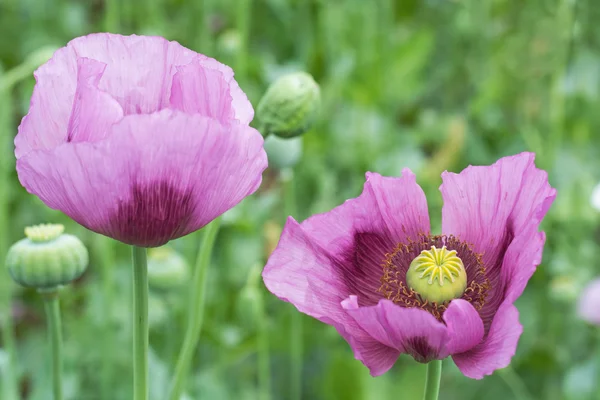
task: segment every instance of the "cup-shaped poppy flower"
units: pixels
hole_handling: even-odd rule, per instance
[[[60,210],[85,227],[128,244],[146,247],[158,246],[199,229],[255,191],[261,183],[261,175],[267,164],[261,134],[247,125],[253,119],[253,108],[233,77],[233,70],[219,62],[160,37],[126,36],[102,33],[73,39],[35,72],[36,81],[29,112],[23,119],[15,140],[18,176],[23,186],[51,208]]]
[[[368,173],[362,194],[323,214],[313,216],[300,224],[289,217],[280,239],[263,272],[263,279],[268,289],[282,300],[292,303],[298,310],[335,327],[351,346],[356,357],[368,367],[372,375],[380,375],[391,368],[400,354],[408,354],[421,363],[451,356],[464,375],[478,379],[508,365],[515,352],[522,329],[515,303],[541,260],[545,234],[537,229],[555,197],[555,191],[548,183],[546,173],[534,167],[534,154],[525,153],[501,159],[491,166],[470,166],[459,174],[444,172],[441,190],[444,202],[442,212],[442,234],[431,235],[426,198],[413,173],[405,168],[400,177],[383,177],[375,173]]]

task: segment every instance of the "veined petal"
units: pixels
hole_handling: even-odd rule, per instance
[[[190,63],[184,66],[177,67],[177,73],[174,75],[170,99],[171,107],[189,113],[197,113],[214,118],[224,123],[235,118],[235,111],[233,105],[228,83],[225,79],[224,75],[220,70],[207,68],[198,60]],[[209,96],[205,95],[208,93],[212,94]]]
[[[103,139],[109,133],[111,126],[123,117],[123,111],[119,103],[106,93],[97,88],[98,83],[105,69],[106,65],[97,61],[80,57],[77,62],[78,68],[78,83],[73,104],[73,108],[69,122],[66,140],[68,142],[90,142]]]
[[[442,359],[449,355],[445,346],[448,339],[448,331],[445,325],[436,319],[432,314],[418,308],[406,308],[399,306],[388,300],[384,299],[374,306],[359,307],[356,296],[351,296],[342,302],[342,306],[361,328],[384,346],[395,349],[400,353],[410,354],[417,361],[425,363],[435,359]]]
[[[519,338],[522,332],[522,326],[519,322],[519,315],[518,311],[514,305],[509,303],[504,303],[498,309],[487,336],[484,341],[472,349],[466,352],[453,355],[453,359],[460,370],[465,376],[475,379],[481,379],[486,375],[490,375],[497,369],[506,367],[510,362],[516,351]]]
[[[266,167],[266,156],[262,147],[262,136],[252,128],[238,124],[224,126],[215,120],[196,115],[189,115],[176,111],[165,110],[149,115],[129,115],[114,125],[106,139],[93,143],[66,143],[51,151],[34,151],[17,160],[17,171],[22,184],[31,193],[35,194],[50,207],[64,212],[76,221],[90,229],[129,244],[147,247],[158,246],[202,227],[256,190],[261,180],[261,173]]]
[[[487,330],[498,307],[505,299],[507,287],[511,283],[506,279],[520,275],[519,282],[511,291],[513,297],[518,296],[540,260],[537,251],[541,251],[541,245],[536,249],[531,248],[531,255],[519,256],[516,249],[531,241],[539,244],[539,236],[537,230],[542,219],[548,210],[557,192],[549,185],[546,172],[536,168],[534,164],[534,153],[523,153],[518,155],[503,158],[490,166],[469,167],[459,174],[445,172],[442,176],[443,180],[441,190],[444,201],[442,213],[442,233],[456,235],[462,240],[473,245],[475,251],[482,254],[487,276],[490,281],[491,289],[484,307],[480,312]]]
[[[147,114],[171,107],[171,86],[178,67],[193,63],[209,70],[221,73],[231,100],[232,115],[243,124],[248,124],[253,116],[252,106],[235,80],[231,69],[215,60],[192,51],[178,44],[159,37],[98,33],[76,38],[55,53],[50,61],[43,65],[35,72],[36,82],[28,113],[23,119],[19,127],[19,133],[15,139],[15,154],[17,158],[33,150],[52,149],[65,142],[69,123],[74,106],[78,77],[78,59],[94,60],[106,66],[99,80],[91,85],[115,99],[120,105],[125,114]],[[202,95],[208,100],[223,96],[222,85],[218,85],[219,93],[206,92]]]
[[[392,251],[396,244],[429,230],[426,200],[412,173],[406,170],[401,178],[383,178],[377,174],[368,174],[363,193],[357,198],[348,200],[343,204],[326,213],[316,215],[303,222],[300,226],[293,220],[288,220],[278,246],[267,263],[263,277],[268,288],[280,298],[286,298],[302,311],[319,319],[319,317],[302,310],[301,300],[306,303],[306,297],[302,294],[307,290],[305,285],[301,286],[301,293],[291,298],[287,296],[298,289],[297,281],[302,282],[308,278],[300,279],[299,276],[314,276],[321,273],[336,288],[337,296],[331,299],[332,305],[330,312],[340,312],[339,302],[351,295],[357,295],[361,304],[376,304],[381,297],[378,290],[381,285],[380,279],[383,273],[381,265],[387,252]],[[306,249],[312,248],[318,249],[322,254],[307,261],[303,253],[292,248],[297,246]],[[302,241],[292,240],[288,231],[302,237]],[[392,188],[385,190],[381,188],[384,183]],[[390,232],[389,226],[402,227]],[[290,273],[299,275],[293,279],[288,278]],[[395,193],[395,200],[389,199]],[[296,258],[289,258],[292,253]]]
[[[72,50],[66,47],[57,50],[49,61],[38,68],[34,74],[36,82],[30,102],[29,112],[22,120],[18,128],[18,133],[14,140],[15,146],[15,153],[16,159],[33,150],[44,149],[51,149],[64,142],[67,134],[67,129],[73,105],[73,100],[77,84],[77,72],[76,57],[72,54]]]
[[[459,353],[467,351],[479,344],[482,340],[484,335],[484,325],[477,311],[471,304],[464,300],[458,299],[451,301],[446,311],[444,312],[443,317],[448,329],[448,341],[446,344],[447,353],[452,354]]]

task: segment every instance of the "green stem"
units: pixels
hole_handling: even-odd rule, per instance
[[[257,329],[257,357],[258,379],[258,391],[260,400],[270,400],[271,396],[270,392],[271,386],[269,337],[268,330],[267,319],[264,306],[263,294],[259,286],[261,278],[262,265],[255,265],[250,271],[247,284],[248,289],[252,291],[253,307],[253,311]]]
[[[48,327],[48,332],[51,350],[53,392],[54,400],[63,400],[62,387],[62,334],[59,299],[57,292],[43,294],[46,315]]]
[[[107,315],[111,315],[113,309],[114,263],[114,248],[112,239],[96,234],[94,237],[94,244],[98,260],[100,265],[103,308],[108,311]],[[113,329],[113,320],[109,316],[104,322],[102,339],[103,353],[101,369],[101,390],[102,398],[110,398],[113,390],[112,385],[112,375],[113,367],[111,358],[109,357],[114,340]]]
[[[6,372],[2,379],[2,398],[8,400],[15,400],[19,397],[17,392],[16,351],[12,314],[12,281],[5,270],[4,275],[0,277],[0,314],[4,316],[0,321],[2,328],[2,341],[8,356],[8,362],[6,366]],[[9,181],[14,167],[12,160],[13,156],[12,135],[9,134],[13,128],[13,120],[14,102],[9,89],[0,90],[0,181],[5,182]],[[0,261],[5,259],[9,243],[9,215],[10,193],[8,186],[3,184],[0,188]],[[2,65],[0,65],[0,82],[4,79]]]
[[[206,297],[206,288],[208,268],[213,246],[219,229],[219,221],[215,220],[205,228],[202,244],[199,251],[192,281],[192,286],[189,295],[188,321],[183,343],[180,351],[172,380],[170,393],[168,398],[171,400],[179,400],[184,389],[186,379],[189,373],[192,361],[199,339],[203,321],[204,308]]]
[[[148,349],[149,345],[148,330],[148,286],[147,253],[146,248],[132,246],[133,272],[133,292],[134,296],[133,303],[133,383],[134,389],[133,400],[148,400]]]
[[[15,368],[16,366],[16,356],[14,330],[12,319],[12,302],[10,296],[10,292],[4,294],[5,301],[2,307],[5,314],[4,319],[1,321],[2,325],[2,338],[5,350],[8,356],[8,362],[6,366],[6,370],[4,375],[3,382],[2,398],[8,400],[16,400],[19,398],[17,388],[17,380]]]
[[[291,317],[290,338],[290,351],[291,357],[290,372],[291,376],[290,393],[291,400],[300,400],[302,397],[302,380],[303,358],[303,315],[294,308],[290,307],[292,313]],[[293,170],[288,169],[281,172],[281,179],[283,191],[283,206],[285,217],[296,214],[295,189],[293,175]]]
[[[423,400],[437,400],[439,392],[442,367],[442,360],[433,360],[427,364],[427,371],[425,385],[425,390]]]

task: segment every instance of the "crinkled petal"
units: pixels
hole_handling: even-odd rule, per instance
[[[149,36],[126,36],[104,33],[98,33],[77,38],[69,42],[67,46],[70,49],[75,62],[77,58],[85,57],[105,63],[107,67],[99,85],[99,89],[111,94],[122,106],[126,114],[151,113],[159,110],[168,104],[168,95],[172,78],[176,71],[176,65],[184,65],[201,56],[175,42],[170,42],[161,37]]]
[[[585,287],[578,301],[577,310],[579,317],[588,322],[595,325],[600,325],[600,279],[596,279]]]
[[[417,183],[414,174],[406,168],[401,177],[383,177],[375,173],[368,173],[362,194],[357,198],[348,200],[343,204],[326,213],[313,216],[302,223],[302,227],[311,239],[338,261],[336,273],[340,274],[349,289],[344,298],[352,294],[358,295],[360,305],[375,305],[382,296],[377,292],[381,285],[382,263],[387,252],[391,252],[398,243],[405,243],[411,239],[416,239],[418,235],[429,233],[429,219],[425,195]]]
[[[155,114],[127,116],[114,126],[106,139],[93,143],[66,143],[50,151],[33,151],[17,160],[17,170],[21,183],[31,193],[36,195],[51,208],[60,210],[88,228],[129,244],[147,247],[158,246],[202,227],[256,190],[260,183],[262,171],[266,168],[266,155],[262,147],[263,140],[259,132],[244,125],[236,124],[225,126],[212,119],[171,110],[164,110]]]
[[[123,111],[119,103],[106,93],[97,88],[98,83],[105,69],[106,65],[97,61],[84,58],[78,59],[78,83],[74,100],[73,107],[67,131],[67,136],[66,141],[71,142],[84,142],[101,140],[109,133],[111,126],[123,117]]]
[[[195,61],[183,66],[177,68],[177,73],[173,76],[173,81],[170,101],[172,108],[178,109],[188,113],[197,113],[214,118],[224,123],[235,118],[235,113],[229,89],[229,85],[221,71],[214,69],[207,68],[199,61]],[[212,94],[209,96],[205,95],[208,93]]]
[[[15,153],[17,158],[33,150],[53,148],[65,142],[77,85],[78,60],[84,58],[97,61],[106,65],[101,78],[94,86],[112,96],[121,106],[125,114],[138,114],[155,112],[170,107],[171,87],[178,66],[184,66],[193,62],[199,63],[212,71],[220,71],[228,87],[235,118],[243,124],[248,124],[253,118],[253,107],[235,80],[231,69],[215,60],[190,50],[178,44],[159,37],[98,33],[77,38],[68,43],[66,47],[59,49],[47,63],[43,65],[35,72],[36,84],[31,100],[29,113],[24,118],[19,128],[19,133],[15,139]],[[220,93],[203,93],[205,99],[221,96]]]
[[[452,301],[442,316],[447,326],[448,332],[448,341],[446,344],[446,349],[449,354],[461,353],[471,349],[480,343],[484,335],[484,325],[477,311],[468,301],[457,299]]]
[[[65,47],[57,50],[49,61],[37,69],[34,74],[36,82],[30,102],[30,107],[28,113],[22,120],[18,130],[18,134],[15,138],[15,154],[18,158],[32,150],[41,149],[51,149],[64,142],[66,137],[67,129],[73,105],[73,100],[77,84],[77,71],[76,58],[71,54],[71,50]]]
[[[245,93],[243,92],[234,78],[234,72],[230,67],[223,64],[212,58],[201,55],[201,57],[195,59],[195,61],[200,63],[205,68],[213,71],[217,71],[221,72],[224,79],[229,84],[229,94],[232,98],[232,102],[235,118],[243,124],[249,124],[252,120],[254,116],[254,110]]]
[[[336,261],[306,233],[302,226],[290,216],[284,228],[277,247],[269,258],[262,275],[265,284],[269,291],[281,299],[291,303],[300,311],[322,321],[333,325],[338,324],[342,325],[349,320],[340,306],[340,302],[347,296],[347,286],[337,270],[338,266]]]
[[[491,375],[495,370],[508,366],[516,351],[519,338],[522,332],[522,327],[519,321],[519,315],[518,311],[514,305],[509,303],[504,303],[497,311],[497,312],[487,336],[481,344],[466,352],[453,355],[453,359],[460,370],[465,376],[475,379],[480,379],[487,375]]]
[[[420,362],[428,362],[435,359],[442,359],[449,355],[445,346],[448,339],[448,331],[445,325],[436,319],[432,314],[418,308],[406,308],[399,306],[388,300],[384,299],[374,306],[359,307],[356,296],[351,296],[342,302],[342,306],[361,328],[384,346],[395,349],[401,353],[405,353],[410,355]]]
[[[520,239],[540,242],[536,232],[539,224],[555,198],[556,192],[548,183],[546,172],[536,168],[534,164],[534,153],[522,153],[515,156],[502,158],[491,166],[469,167],[459,174],[445,172],[442,176],[443,182],[441,189],[444,202],[442,213],[442,229],[444,234],[452,234],[473,245],[475,251],[483,254],[483,260],[492,289],[480,314],[487,328],[498,306],[504,301],[507,282],[502,278],[515,276],[517,269],[524,268],[523,276],[531,276],[533,266],[530,261],[514,254],[505,261],[505,255],[510,253],[511,244],[521,235],[531,235]],[[509,264],[514,260],[526,262],[526,265]],[[532,260],[538,260],[538,256],[534,254]],[[516,288],[513,293],[518,293],[520,289]]]

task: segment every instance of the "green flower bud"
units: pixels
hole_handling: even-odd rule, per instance
[[[317,114],[320,107],[320,90],[318,85],[310,75],[304,72],[296,72],[284,76],[275,81],[269,88],[259,103],[256,116],[263,135],[273,134],[281,137],[288,138],[301,135],[309,129]]]
[[[184,258],[172,248],[166,246],[162,247],[149,249],[148,254],[148,273],[149,285],[152,289],[160,291],[167,291],[179,288],[189,280],[190,276],[189,266]]]
[[[264,147],[268,157],[269,166],[278,169],[283,169],[295,166],[299,161],[302,155],[302,138],[300,137],[285,139],[271,135],[265,138]]]
[[[440,250],[433,245],[430,250],[423,250],[411,263],[406,275],[406,281],[409,287],[413,289],[422,299],[432,302],[440,304],[462,296],[467,286],[467,278],[465,269],[462,261],[457,255],[455,250],[448,251],[444,245]]]
[[[26,238],[15,243],[8,251],[6,262],[11,277],[18,283],[24,286],[40,289],[52,290],[69,283],[80,277],[86,269],[89,261],[88,251],[81,241],[75,236],[63,233],[64,226],[56,224],[44,224],[25,228]]]

